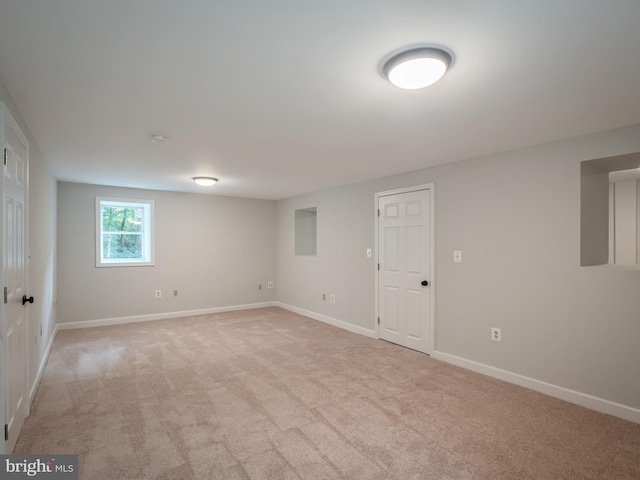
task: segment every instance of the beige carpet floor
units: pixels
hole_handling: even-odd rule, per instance
[[[592,411],[441,362],[386,342],[360,336],[277,308],[261,309],[99,328],[59,331],[33,405],[14,453],[79,454],[80,479],[437,479],[545,479],[640,479],[640,425]]]

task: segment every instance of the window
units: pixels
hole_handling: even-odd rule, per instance
[[[96,267],[113,266],[130,266],[153,265],[153,201],[104,198],[96,197]]]

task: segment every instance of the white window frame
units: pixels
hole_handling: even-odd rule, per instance
[[[105,197],[96,197],[95,209],[96,237],[96,267],[149,266],[154,266],[154,201],[150,200],[119,198]],[[103,258],[103,235],[102,206],[114,206],[138,208],[142,207],[144,212],[143,218],[142,243],[143,257],[139,259],[120,259],[112,260]]]

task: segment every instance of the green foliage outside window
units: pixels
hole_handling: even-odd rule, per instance
[[[102,212],[103,234],[103,259],[133,259],[142,258],[142,208],[127,208],[108,206],[102,206]]]

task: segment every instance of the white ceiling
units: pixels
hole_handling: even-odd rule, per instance
[[[640,2],[636,0],[412,0],[226,0],[0,0],[0,73],[57,179],[66,181],[275,199],[640,122]],[[419,43],[442,44],[455,52],[454,66],[439,83],[422,91],[401,91],[378,75],[379,61],[393,49]],[[194,175],[213,175],[222,180],[208,191],[189,180]],[[148,136],[156,131],[171,136],[167,144],[151,144]]]

